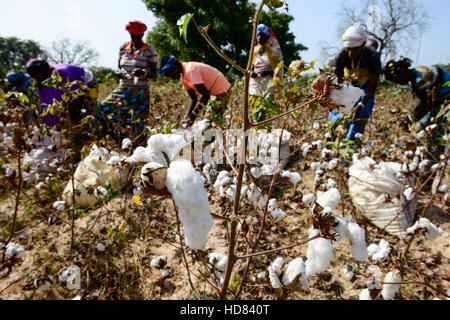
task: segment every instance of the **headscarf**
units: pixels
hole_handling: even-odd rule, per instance
[[[263,24],[259,24],[257,28],[257,33],[263,33],[270,37],[267,42],[263,45],[258,44],[255,50],[252,65],[254,62],[256,57],[264,47],[271,64],[272,69],[274,71],[277,66],[283,59],[281,49],[275,33],[269,26]]]
[[[160,60],[160,67],[158,71],[158,73],[162,76],[168,76],[177,62],[178,62],[174,56],[162,56]]]
[[[147,29],[147,26],[143,23],[141,21],[135,20],[130,22],[126,25],[126,30],[132,35],[143,35]]]
[[[362,46],[366,41],[367,40],[367,36],[366,29],[360,23],[356,23],[356,24],[348,28],[343,35],[342,39],[346,48],[354,48]]]
[[[27,76],[26,75],[23,71],[19,71],[15,69],[13,69],[9,71],[6,76],[9,83],[15,83],[22,79],[23,79]]]
[[[396,78],[399,74],[401,74],[406,71],[411,67],[411,60],[407,58],[402,57],[398,57],[398,58],[388,61],[384,69],[384,74],[386,79],[390,81],[391,81]]]
[[[262,33],[268,35],[266,36],[270,36],[269,27],[263,24],[259,24],[257,27],[257,33]]]
[[[47,61],[40,59],[33,58],[28,61],[26,65],[26,72],[31,75],[41,73],[47,71],[50,67]]]

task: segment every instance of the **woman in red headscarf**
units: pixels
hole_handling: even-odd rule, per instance
[[[158,59],[156,51],[151,45],[144,42],[143,37],[147,28],[145,24],[136,20],[128,23],[125,28],[129,33],[132,40],[121,46],[119,54],[117,75],[119,76],[120,80],[119,86],[103,101],[98,110],[97,115],[101,120],[103,125],[103,134],[109,134],[116,142],[120,143],[124,138],[129,137],[131,127],[131,136],[134,138],[141,135],[140,141],[146,141],[142,133],[145,126],[145,119],[148,115],[149,109],[149,89],[148,80],[157,78],[157,65]]]

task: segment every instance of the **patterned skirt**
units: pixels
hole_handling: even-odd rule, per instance
[[[150,97],[148,87],[144,88],[129,88],[122,86],[118,86],[99,106],[96,115],[102,125],[101,132],[102,136],[109,134],[116,142],[120,143],[125,138],[131,138],[132,140],[142,135],[145,125],[145,120],[148,116],[149,112],[149,103]]]

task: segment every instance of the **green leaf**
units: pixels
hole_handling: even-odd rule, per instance
[[[32,163],[31,161],[29,162],[22,167],[22,169],[25,171],[29,171],[27,170],[31,167]]]
[[[177,22],[178,27],[179,25],[180,36],[183,36],[186,43],[187,43],[187,27],[191,19],[194,15],[195,14],[188,13],[186,15],[185,13],[182,17],[181,16]]]

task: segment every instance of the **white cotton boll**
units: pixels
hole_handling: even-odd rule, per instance
[[[256,167],[252,167],[254,168],[250,168],[252,169],[250,170],[252,175],[255,179],[259,179],[261,176],[261,172],[260,168]]]
[[[264,271],[257,274],[257,279],[264,280],[266,279],[266,272]]]
[[[316,170],[319,168],[320,168],[320,163],[318,162],[312,162],[310,165],[311,169]]]
[[[326,159],[330,158],[334,155],[334,151],[329,149],[325,149],[327,148],[323,149],[322,150],[321,155],[322,159]]]
[[[166,153],[170,161],[173,161],[177,155],[187,144],[186,140],[180,135],[174,134],[158,134],[150,137],[148,141],[148,148],[157,151]]]
[[[414,197],[414,189],[411,187],[407,187],[403,193],[403,194],[405,197],[407,201],[411,201]]]
[[[325,139],[331,139],[332,137],[331,133],[327,132],[326,132],[324,136]]]
[[[163,255],[161,256],[160,256],[151,260],[150,267],[160,269],[158,268],[162,268],[167,262],[167,256]]]
[[[313,129],[316,130],[320,129],[320,124],[317,122],[316,121],[313,125]]]
[[[442,234],[443,233],[443,229],[434,225],[433,223],[426,218],[420,218],[413,226],[407,229],[407,234],[409,234],[414,233],[416,229],[420,228],[424,228],[427,230],[426,235],[426,239],[431,241]]]
[[[368,255],[367,248],[365,240],[365,233],[363,229],[357,224],[355,222],[349,221],[347,225],[349,237],[349,240],[351,244],[348,248],[349,251],[357,261],[364,261],[368,259]]]
[[[350,281],[354,278],[354,273],[351,268],[352,267],[347,266],[342,269],[342,273],[343,272],[345,278]]]
[[[214,252],[210,254],[209,255],[209,263],[214,266],[214,268],[221,272],[225,272],[228,261],[228,257],[225,255],[218,253]]]
[[[46,184],[43,182],[38,182],[40,183],[36,184],[35,188],[39,190]]]
[[[432,171],[434,171],[438,169],[439,167],[439,163],[437,163],[433,165],[430,169]]]
[[[276,199],[270,199],[269,202],[268,206],[268,210],[273,218],[277,219],[285,216],[285,214],[283,210],[278,208],[278,206],[276,202]]]
[[[368,254],[374,262],[375,261],[382,261],[388,257],[390,253],[390,243],[383,239],[381,239],[378,245],[376,244],[372,244],[367,248]]]
[[[302,202],[307,206],[309,207],[316,201],[316,197],[315,195],[311,193],[311,194],[304,195],[302,198]]]
[[[139,187],[137,187],[133,189],[133,195],[136,196],[141,196],[143,193],[142,189]]]
[[[105,196],[108,194],[108,190],[104,187],[103,186],[99,186],[94,190],[94,194],[96,197]]]
[[[213,221],[210,212],[210,205],[208,200],[208,196],[204,187],[201,174],[195,170],[190,161],[183,160],[177,160],[171,163],[167,171],[167,176],[166,185],[174,200],[179,212],[179,217],[184,229],[185,238],[187,246],[195,250],[202,249],[206,243],[208,234],[213,225]]]
[[[399,288],[399,284],[384,284],[382,288],[381,294],[383,298],[383,299],[387,300],[392,299],[394,298]],[[398,282],[402,281],[400,274],[397,274],[391,271],[392,272],[387,273],[385,277],[383,282]]]
[[[62,200],[58,201],[55,201],[53,204],[53,208],[55,208],[57,210],[64,210],[66,201]]]
[[[279,278],[279,276],[281,273],[281,269],[284,263],[284,262],[283,258],[279,257],[277,257],[270,265],[268,269],[269,273],[269,277],[271,284],[273,288],[279,289],[283,286]]]
[[[419,168],[420,170],[424,170],[430,166],[431,162],[431,161],[427,159],[422,161],[419,164]]]
[[[358,140],[362,141],[364,139],[364,135],[363,134],[358,132],[358,133],[355,134],[355,138]]]
[[[293,260],[286,266],[283,277],[282,282],[285,286],[289,285],[300,275],[304,276],[305,272],[305,268],[306,268],[302,258],[297,258]]]
[[[122,159],[118,156],[112,156],[107,162],[106,164],[109,166],[114,166],[119,164],[121,160]]]
[[[347,115],[350,114],[353,108],[360,98],[365,94],[363,90],[359,88],[353,86],[349,84],[343,84],[341,89],[332,89],[330,94],[330,98],[336,105],[341,106],[335,111],[341,112]]]
[[[230,183],[231,181],[229,174],[227,171],[221,171],[218,175],[214,184],[214,188],[216,191],[220,191],[221,197],[225,196],[223,187]]]
[[[60,162],[58,159],[53,159],[49,164],[50,167],[56,168]]]
[[[325,170],[327,170],[329,166],[329,162],[325,161],[324,161],[320,163],[320,169]]]
[[[315,148],[319,150],[322,149],[323,145],[323,141],[321,140],[317,140],[311,143],[311,145]]]
[[[426,137],[427,134],[426,131],[422,130],[418,132],[417,137],[421,139]]]
[[[5,173],[5,177],[11,177],[13,175],[14,171],[13,169],[8,167],[7,169],[6,167]]]
[[[339,159],[335,158],[331,160],[328,164],[328,168],[329,170],[333,170],[337,168],[339,163]]]
[[[16,244],[16,243],[11,242],[6,245],[6,246],[5,256],[8,258],[12,258],[13,257],[17,259],[18,259],[22,258],[25,254],[25,250],[20,244]]]
[[[288,178],[290,182],[294,185],[295,185],[302,180],[300,179],[302,179],[300,174],[296,172],[283,171],[282,170],[280,174],[283,178],[284,177]]]
[[[329,190],[337,187],[338,186],[336,182],[331,178],[330,177],[327,181],[326,185],[326,189]]]
[[[228,198],[232,200],[234,200],[236,192],[236,185],[231,185],[230,187],[226,189],[225,193]]]
[[[334,256],[332,244],[330,240],[322,238],[319,238],[308,242],[307,259],[305,263],[306,269],[306,273],[308,277],[314,274],[324,272],[330,265],[331,261]],[[309,238],[313,237],[317,235],[319,231],[314,229],[309,229]]]
[[[306,157],[307,155],[313,147],[311,144],[307,144],[306,146],[301,148],[303,157]]]
[[[76,296],[71,300],[81,300],[81,296],[77,295],[78,296]]]
[[[317,199],[317,203],[324,208],[327,207],[331,207],[329,208],[334,209],[340,201],[341,197],[340,192],[336,188],[332,188],[326,192],[319,195],[318,195]]]
[[[372,300],[372,298],[371,298],[369,289],[365,288],[367,289],[364,289],[360,292],[359,296],[359,300]]]
[[[442,193],[446,193],[448,191],[448,187],[447,184],[441,184],[438,189],[438,192]]]
[[[101,242],[97,244],[96,249],[96,250],[100,252],[104,252],[106,249],[106,247],[104,243]]]

